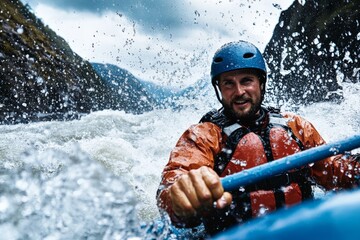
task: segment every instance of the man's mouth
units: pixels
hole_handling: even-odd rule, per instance
[[[249,100],[245,99],[236,99],[238,100],[234,100],[233,103],[234,104],[239,105],[243,105],[249,102]]]
[[[238,101],[234,101],[234,103],[239,104],[243,104],[247,102],[246,100],[236,100]]]

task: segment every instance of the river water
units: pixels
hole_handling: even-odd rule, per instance
[[[169,109],[157,110],[139,115],[126,114],[122,111],[105,111],[95,112],[73,121],[58,121],[11,125],[0,125],[0,239],[157,239],[166,238],[166,227],[160,235],[149,228],[159,217],[155,197],[162,169],[166,163],[170,152],[180,135],[189,125],[197,122],[203,114],[212,108],[220,107],[212,91],[204,98],[187,100],[185,107],[175,112]],[[328,142],[346,137],[360,132],[360,84],[343,83],[345,100],[340,103],[319,103],[308,106],[294,106],[283,109],[297,112],[312,122]]]

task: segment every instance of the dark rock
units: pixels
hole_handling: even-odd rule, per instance
[[[14,123],[54,119],[73,119],[84,113],[104,108],[108,93],[105,86],[90,64],[73,52],[65,41],[46,26],[29,11],[29,7],[16,0],[2,0],[0,4],[0,78],[0,123]]]
[[[360,76],[359,68],[360,44],[360,21],[359,0],[342,0],[336,1],[320,0],[304,1],[303,5],[296,1],[286,10],[282,12],[272,37],[265,50],[264,55],[268,63],[269,71],[268,98],[280,104],[285,101],[291,100],[297,104],[308,104],[321,101],[338,100],[342,98],[341,81],[354,82],[359,82]]]

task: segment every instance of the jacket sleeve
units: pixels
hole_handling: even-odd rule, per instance
[[[213,123],[206,122],[191,126],[188,130],[185,131],[178,141],[175,147],[171,152],[169,160],[162,173],[162,179],[157,194],[157,202],[161,212],[162,208],[168,213],[173,224],[180,227],[192,227],[200,224],[199,219],[188,219],[186,220],[180,219],[172,212],[171,199],[168,189],[181,175],[193,169],[199,168],[202,166],[214,167],[214,158],[221,149],[221,129]]]
[[[343,188],[350,188],[358,185],[358,179],[360,175],[360,163],[354,159],[356,157],[344,155],[336,155],[311,164],[311,174],[315,182],[323,187],[327,190],[335,190]],[[288,125],[291,127],[294,133],[304,145],[305,149],[307,149],[325,144],[326,143],[312,124],[299,116],[295,115],[288,115],[284,117],[289,117]]]

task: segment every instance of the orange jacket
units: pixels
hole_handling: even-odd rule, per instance
[[[170,159],[163,171],[162,176],[162,180],[158,191],[157,198],[159,207],[166,210],[175,225],[180,221],[172,211],[169,197],[167,189],[183,174],[192,169],[196,169],[202,166],[206,166],[214,168],[214,159],[224,146],[226,138],[220,127],[213,123],[209,122],[204,122],[192,126],[183,133],[170,155]],[[310,175],[315,182],[323,187],[327,190],[343,188],[351,188],[355,183],[355,176],[359,175],[359,163],[352,159],[343,159],[341,155],[337,155],[309,165],[310,171]],[[280,115],[282,115],[294,134],[301,142],[306,149],[324,144],[325,142],[311,123],[297,115],[286,113]],[[264,153],[261,143],[254,141],[249,144],[245,147],[251,147],[250,151],[243,151],[239,150],[236,154],[242,155],[241,159],[247,159],[245,164],[241,164],[234,168],[229,167],[230,163],[221,176],[234,173],[234,169],[238,171],[265,163],[267,161],[259,160]],[[272,153],[275,160],[298,151],[298,148],[291,147],[290,153],[284,144],[284,131],[280,131],[276,128],[272,134],[272,138],[279,138],[272,148]],[[252,192],[252,203],[257,203],[257,209],[253,209],[253,216],[257,215],[262,200],[270,203],[267,207],[270,211],[277,208],[272,205],[270,195],[266,191],[259,190]],[[291,184],[288,191],[292,192],[286,203],[290,205],[301,202],[301,195],[297,198],[298,186]],[[251,133],[244,136],[244,142],[252,141]],[[183,223],[187,226],[191,226],[193,223]],[[241,149],[240,142],[237,148]],[[256,146],[261,146],[262,150]],[[200,222],[195,221],[196,225]]]

